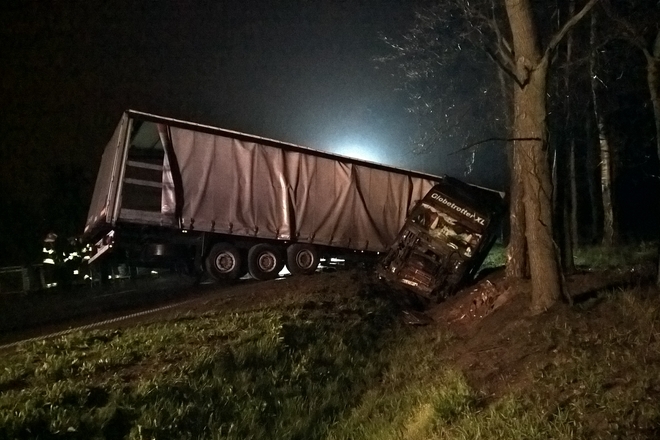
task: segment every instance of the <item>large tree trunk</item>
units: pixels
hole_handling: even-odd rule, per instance
[[[547,66],[539,64],[531,74],[527,86],[517,90],[514,129],[515,147],[520,157],[523,176],[526,235],[528,246],[529,261],[532,284],[532,312],[539,313],[545,311],[560,298],[561,288],[559,268],[552,231],[552,191],[551,178],[547,155],[545,109],[545,91]]]
[[[515,151],[511,143],[507,147],[510,175],[510,187],[509,196],[510,200],[509,219],[509,239],[506,254],[506,261],[505,272],[507,277],[519,279],[529,277],[525,231],[523,197],[523,186],[520,160],[515,157]],[[511,132],[513,124],[512,91],[503,70],[499,69],[499,80],[503,101],[509,104],[505,108],[505,117],[507,129]]]
[[[532,312],[537,313],[545,311],[559,299],[561,294],[560,274],[555,245],[553,241],[552,216],[552,189],[550,168],[547,155],[546,116],[546,94],[548,63],[548,57],[542,57],[538,44],[538,38],[533,20],[531,5],[529,0],[506,0],[505,4],[512,33],[516,65],[517,84],[514,94],[514,156],[521,163],[524,197],[525,225],[532,285]]]

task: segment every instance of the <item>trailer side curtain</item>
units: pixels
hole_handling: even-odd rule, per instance
[[[178,159],[183,188],[182,223],[187,228],[248,236],[297,241],[371,251],[384,251],[391,243],[402,226],[410,208],[428,192],[436,182],[397,172],[356,164],[349,161],[226,137],[179,128],[171,127],[172,145]]]

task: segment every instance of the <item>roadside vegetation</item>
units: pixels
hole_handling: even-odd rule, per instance
[[[318,288],[300,294],[289,292],[267,306],[257,305],[237,310],[214,310],[126,328],[80,332],[54,339],[24,344],[0,357],[0,439],[169,439],[204,438],[349,439],[487,439],[658,438],[660,432],[660,299],[654,289],[641,285],[601,290],[569,306],[562,303],[541,317],[527,318],[514,301],[481,319],[455,324],[439,320],[423,327],[406,326],[399,317],[412,306],[361,271],[314,275],[325,278]],[[454,306],[448,302],[437,308]]]
[[[574,260],[577,269],[595,270],[619,268],[627,271],[636,265],[645,264],[652,264],[658,253],[658,248],[656,243],[652,242],[643,242],[634,244],[620,245],[614,247],[597,244],[589,245],[585,245],[575,249]],[[496,243],[482,265],[482,268],[487,269],[499,268],[506,264],[506,247],[500,243]]]

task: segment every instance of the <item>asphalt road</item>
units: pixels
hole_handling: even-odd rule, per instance
[[[47,291],[16,295],[5,295],[0,297],[0,348],[16,342],[65,332],[82,327],[91,328],[102,322],[116,323],[148,317],[148,315],[181,307],[210,296],[233,297],[255,283],[253,280],[242,280],[229,284],[203,282],[196,286],[191,278],[174,275],[151,279],[134,281],[126,280],[101,288],[80,288],[67,291]]]

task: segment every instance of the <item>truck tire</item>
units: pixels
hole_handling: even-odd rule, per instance
[[[284,266],[284,261],[280,251],[277,247],[269,244],[258,244],[249,249],[248,256],[248,267],[250,275],[257,280],[268,280],[275,279]]]
[[[301,244],[292,244],[287,249],[287,267],[290,273],[294,275],[302,274],[307,275],[315,272],[319,264],[319,256],[317,250],[313,245]]]
[[[228,243],[217,243],[212,248],[205,260],[205,266],[208,273],[216,280],[234,280],[241,276],[243,262],[241,254],[237,248]]]

